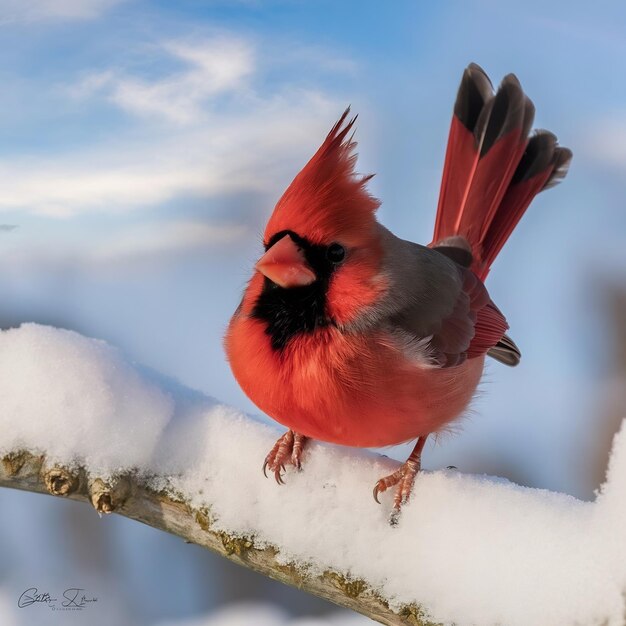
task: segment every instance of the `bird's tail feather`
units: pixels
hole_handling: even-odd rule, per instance
[[[469,244],[472,256],[471,268],[484,280],[493,261],[537,193],[556,184],[565,176],[572,154],[567,148],[558,147],[556,137],[547,131],[538,131],[528,138],[534,117],[534,106],[524,93],[517,78],[512,74],[506,75],[494,96],[491,82],[483,70],[476,64],[471,64],[464,73],[455,104],[447,148],[432,246],[458,246],[461,238]]]

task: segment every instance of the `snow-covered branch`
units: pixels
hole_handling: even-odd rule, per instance
[[[212,528],[210,508],[195,509],[187,503],[182,495],[178,497],[164,491],[157,491],[136,475],[125,475],[110,479],[94,478],[88,468],[79,466],[65,467],[55,463],[49,464],[45,456],[22,451],[6,454],[0,461],[0,486],[59,496],[90,503],[99,514],[116,513],[178,536],[185,540],[212,550],[231,560],[282,582],[299,588],[366,615],[375,620],[388,625],[406,624],[419,625],[432,623],[423,619],[425,613],[414,605],[407,605],[396,611],[391,609],[388,602],[361,579],[351,579],[329,568],[321,573],[310,573],[294,564],[286,563],[277,557],[279,551],[275,547],[256,542],[253,534],[247,537]]]
[[[464,624],[555,625],[576,623],[622,625],[625,613],[626,569],[626,428],[616,437],[607,480],[595,502],[582,502],[566,495],[519,487],[500,479],[472,476],[453,471],[423,472],[396,528],[387,524],[391,496],[385,493],[381,507],[370,496],[375,479],[397,467],[396,462],[374,454],[318,444],[306,448],[303,472],[287,472],[285,487],[263,478],[261,463],[278,432],[197,393],[129,364],[115,348],[70,332],[32,325],[0,333],[0,485],[87,501],[101,513],[117,512],[214,550],[239,563],[363,613],[386,624]]]

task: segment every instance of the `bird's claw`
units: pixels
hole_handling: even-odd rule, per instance
[[[287,431],[284,435],[279,438],[265,459],[263,466],[263,473],[267,477],[267,469],[274,473],[274,477],[278,485],[286,484],[283,478],[283,473],[286,472],[286,464],[293,464],[299,471],[302,468],[301,459],[302,452],[306,438],[302,435],[295,433],[292,431]]]
[[[373,492],[373,496],[375,501],[379,504],[381,504],[381,503],[378,497],[379,493],[384,492],[386,489],[382,483],[383,483],[382,479],[378,481],[374,487]]]
[[[381,478],[374,487],[373,494],[375,501],[380,504],[379,495],[396,484],[397,486],[394,496],[394,503],[393,510],[390,517],[390,525],[397,525],[399,518],[401,507],[407,503],[411,494],[416,475],[420,468],[420,461],[408,460],[395,472],[388,476]]]
[[[277,483],[277,484],[281,485],[285,484],[285,483],[282,477],[282,472],[286,471],[284,465],[280,465],[274,472],[275,479]]]

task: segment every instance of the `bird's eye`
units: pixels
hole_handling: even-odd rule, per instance
[[[337,243],[332,243],[328,248],[326,253],[327,259],[331,262],[335,264],[339,263],[344,260],[346,252],[344,247]]]

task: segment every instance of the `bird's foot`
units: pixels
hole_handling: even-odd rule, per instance
[[[278,484],[284,484],[282,474],[285,470],[285,465],[290,464],[300,471],[302,453],[307,437],[290,430],[281,436],[277,441],[270,452],[265,459],[263,466],[263,473],[267,478],[267,469],[274,474],[275,479]]]
[[[373,495],[376,502],[380,503],[378,496],[389,488],[397,485],[394,496],[394,504],[393,511],[390,518],[390,523],[393,525],[397,524],[401,508],[408,500],[411,495],[416,476],[421,468],[421,454],[427,437],[420,437],[417,442],[415,447],[408,459],[398,470],[391,474],[380,479],[376,484],[373,491]]]
[[[396,472],[380,479],[376,484],[373,491],[374,499],[379,503],[378,495],[391,487],[397,485],[394,496],[394,510],[399,511],[402,505],[407,502],[411,493],[417,473],[420,469],[421,465],[419,459],[417,461],[408,459]]]

